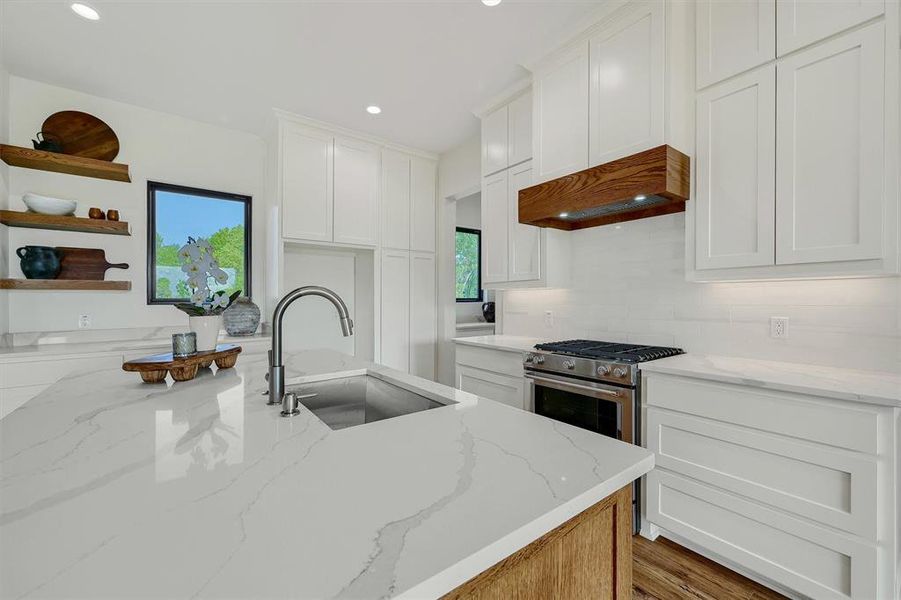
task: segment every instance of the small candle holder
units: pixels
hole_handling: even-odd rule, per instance
[[[172,334],[172,338],[173,358],[184,358],[195,355],[197,353],[196,342],[196,332],[189,332],[185,333]]]

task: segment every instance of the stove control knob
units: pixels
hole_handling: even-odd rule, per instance
[[[527,354],[525,358],[525,362],[528,363],[533,363],[535,356],[532,354]]]
[[[566,360],[562,363],[564,367],[569,370],[573,370],[575,367],[575,362],[572,360]]]
[[[626,376],[627,372],[625,368],[621,367],[618,367],[614,369],[613,373],[615,377],[622,378]]]
[[[596,371],[599,376],[605,376],[609,374],[610,372],[610,367],[607,365],[602,365],[597,367]]]
[[[546,361],[542,355],[538,355],[534,357],[534,363],[537,364],[542,364]]]

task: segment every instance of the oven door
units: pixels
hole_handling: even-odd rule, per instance
[[[534,412],[538,414],[630,443],[636,443],[634,425],[634,403],[635,391],[630,388],[623,388],[530,370],[524,374],[531,381],[533,388]]]

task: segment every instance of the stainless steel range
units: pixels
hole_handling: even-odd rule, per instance
[[[535,351],[527,354],[524,360],[525,375],[533,386],[534,410],[538,414],[640,446],[640,363],[684,353],[682,349],[585,340],[569,340],[535,345]],[[637,533],[639,526],[639,487],[636,481],[633,493],[633,526]]]

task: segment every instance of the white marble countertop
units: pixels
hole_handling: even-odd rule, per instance
[[[456,329],[459,330],[487,329],[495,329],[495,323],[490,323],[483,321],[475,321],[473,322],[456,322]]]
[[[325,350],[290,354],[287,366],[289,383],[371,372],[443,402],[456,404],[333,432],[307,409],[291,420],[264,403],[266,354],[241,356],[235,369],[204,373],[193,381],[177,384],[143,385],[134,374],[112,370],[67,377],[0,421],[0,597],[311,598],[434,598],[450,590],[653,468],[653,455],[646,450],[437,384]]]
[[[526,352],[532,350],[535,344],[542,343],[546,341],[545,339],[520,336],[504,335],[487,335],[483,336],[461,337],[454,338],[453,341],[459,344],[483,347],[499,350],[515,352]]]
[[[824,397],[892,406],[901,406],[901,374],[896,373],[858,370],[824,366],[720,356],[686,354],[641,364],[642,373],[664,373],[777,390],[810,394]]]
[[[52,356],[59,358],[112,355],[135,350],[148,349],[160,349],[171,348],[171,338],[140,339],[82,342],[46,343],[25,345],[21,346],[0,347],[0,362],[6,362]],[[260,334],[237,337],[220,334],[219,343],[230,343],[251,345],[271,343],[271,336]]]

